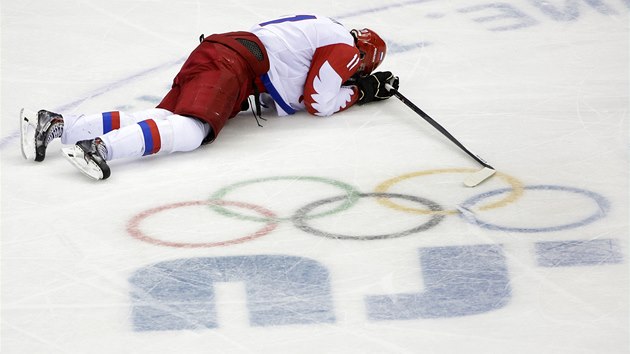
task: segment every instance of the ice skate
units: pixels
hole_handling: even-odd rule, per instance
[[[53,139],[61,137],[63,131],[64,123],[63,117],[59,114],[43,110],[36,113],[35,112],[22,109],[20,113],[21,141],[21,148],[24,158],[41,162],[45,159],[46,149],[48,145]]]
[[[63,148],[62,151],[63,155],[76,167],[87,176],[93,179],[98,180],[107,179],[110,175],[110,169],[106,162],[107,148],[100,139],[96,138],[97,139],[79,141],[72,147]]]

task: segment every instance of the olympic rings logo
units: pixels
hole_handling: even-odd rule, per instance
[[[452,168],[450,169],[438,169],[409,173],[386,180],[375,187],[373,192],[365,193],[347,183],[333,179],[315,176],[278,176],[252,179],[234,183],[215,191],[207,201],[193,201],[169,204],[150,209],[135,215],[128,223],[127,230],[130,235],[139,240],[162,246],[185,248],[216,247],[242,243],[270,234],[282,223],[291,223],[298,229],[310,234],[322,237],[344,240],[373,240],[397,238],[419,233],[434,228],[448,215],[456,215],[466,222],[486,229],[517,233],[533,233],[559,231],[584,226],[604,217],[611,208],[606,198],[594,192],[578,188],[553,185],[536,185],[526,186],[516,178],[498,171],[495,178],[508,187],[483,192],[467,199],[455,208],[446,208],[434,201],[421,196],[390,192],[395,186],[413,179],[449,173],[471,173],[474,169]],[[149,218],[166,211],[197,206],[205,206],[218,216],[262,225],[246,235],[221,241],[209,242],[181,242],[167,241],[160,237],[151,236],[144,230]],[[542,191],[548,193],[568,193],[575,197],[588,200],[595,208],[591,214],[574,221],[559,222],[553,225],[535,227],[529,226],[509,226],[482,220],[480,216],[483,212],[504,207],[521,199],[527,193]],[[404,230],[368,235],[355,235],[347,233],[326,231],[313,225],[314,220],[328,217],[355,207],[359,201],[370,198],[385,208],[413,216],[414,225]],[[286,183],[307,182],[322,184],[341,190],[341,194],[317,200],[300,207],[288,216],[281,216],[268,208],[255,204],[231,199],[237,190],[268,182],[279,181]],[[268,195],[273,199],[273,194]]]

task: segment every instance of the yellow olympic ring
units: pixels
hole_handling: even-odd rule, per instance
[[[385,181],[377,186],[374,190],[378,193],[385,193],[394,185],[404,180],[416,177],[438,174],[449,173],[471,173],[478,170],[465,168],[452,168],[450,169],[437,169],[415,172],[402,175]],[[487,210],[501,207],[513,202],[522,196],[524,192],[524,187],[523,183],[514,177],[497,171],[496,176],[508,183],[511,187],[511,191],[503,198],[495,202],[479,207],[479,210]],[[421,209],[404,206],[393,202],[387,198],[377,198],[377,202],[383,205],[393,209],[416,214],[431,215],[451,215],[460,213],[456,209],[440,211],[433,211],[426,209]]]

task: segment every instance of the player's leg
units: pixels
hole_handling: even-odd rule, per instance
[[[199,147],[204,138],[208,135],[210,128],[208,124],[197,119],[179,115],[171,115],[162,119],[149,119],[141,121],[128,127],[104,134],[100,138],[107,148],[106,160],[125,158],[137,158],[158,153],[167,154],[178,151],[182,152],[191,151]]]
[[[61,138],[62,144],[73,144],[82,140],[91,139],[109,132],[150,118],[161,119],[173,114],[166,110],[159,108],[130,113],[115,111],[86,115],[75,115],[69,114],[65,116],[44,110],[35,113],[22,110],[20,117],[21,127],[22,153],[25,158],[40,161],[44,161],[48,143],[57,138]]]
[[[202,143],[210,141],[216,137],[229,118],[240,111],[242,101],[247,98],[254,80],[245,61],[235,52],[220,45],[205,43],[189,59],[175,79],[174,86],[158,106],[166,111],[176,113],[163,119],[148,119],[105,134],[94,139],[80,141],[71,149],[64,149],[67,158],[85,174],[95,179],[104,179],[110,176],[106,161],[121,158],[138,158],[142,156],[159,153],[170,153],[178,151],[190,151],[199,147]]]
[[[165,154],[181,151],[191,151],[199,147],[207,136],[211,133],[211,127],[206,123],[196,119],[179,115],[171,115],[161,119],[148,119],[107,133],[94,139],[79,141],[74,147],[64,149],[64,153],[69,160],[85,174],[94,179],[105,179],[109,177],[110,171],[106,161],[123,158],[137,158],[158,153]]]
[[[86,115],[75,116],[71,115],[64,119],[64,130],[60,140],[64,144],[73,144],[79,141],[91,139],[127,126],[136,124],[138,122],[149,119],[161,119],[173,113],[163,109],[154,108],[147,110],[130,113],[119,111],[115,111]]]

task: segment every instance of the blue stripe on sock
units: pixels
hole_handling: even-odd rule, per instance
[[[112,113],[110,112],[104,112],[103,114],[102,112],[103,124],[103,133],[107,133],[113,130],[112,123]]]
[[[150,155],[153,150],[154,143],[150,127],[146,121],[142,121],[137,124],[141,127],[144,139],[145,145],[145,149],[143,155],[143,156]]]

